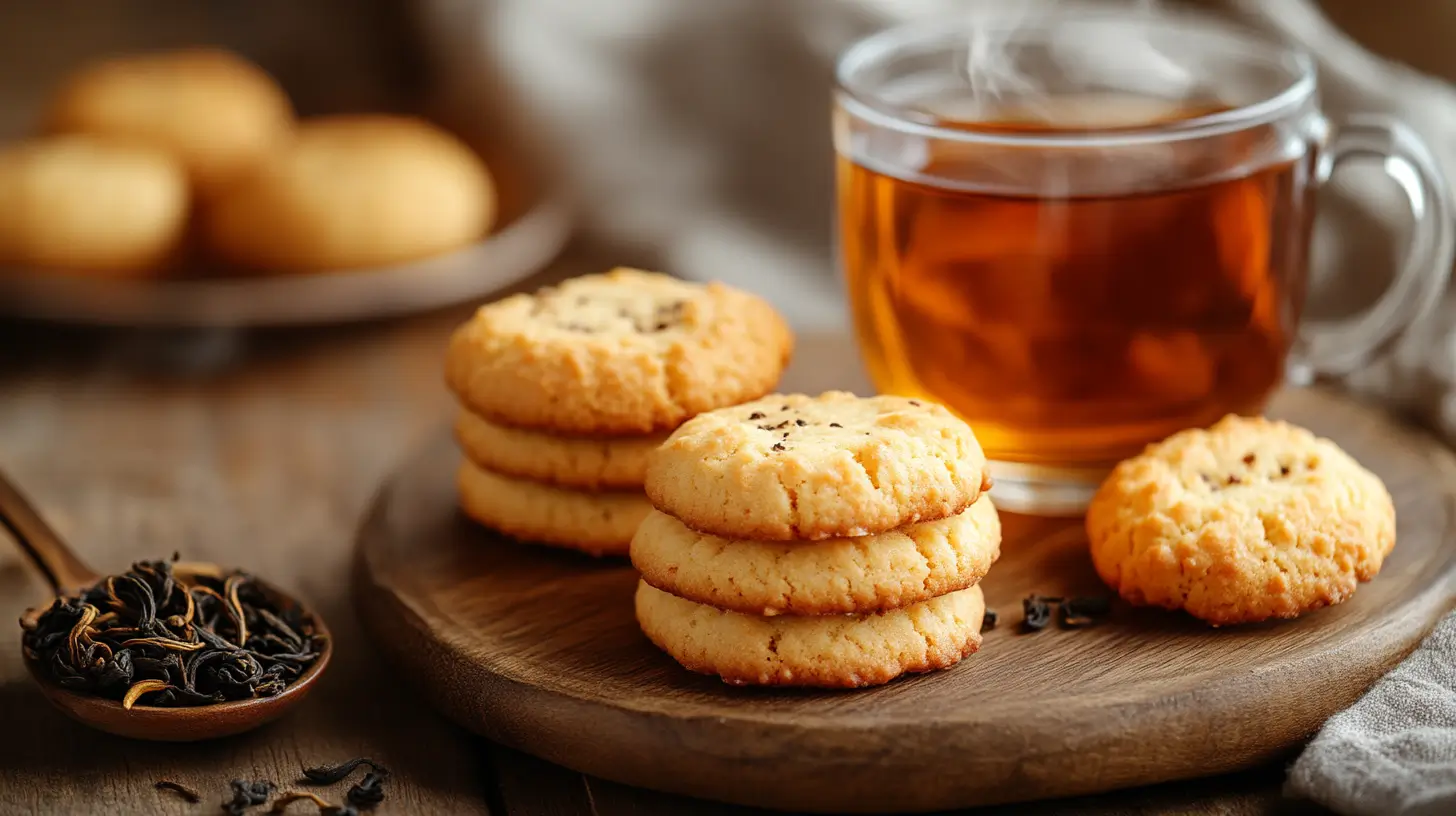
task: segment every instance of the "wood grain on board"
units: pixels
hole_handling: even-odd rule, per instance
[[[1385,479],[1397,501],[1400,544],[1379,577],[1345,604],[1294,621],[1214,630],[1183,615],[1119,607],[1110,622],[1088,629],[1018,633],[1019,601],[1028,594],[1069,595],[1103,592],[1090,564],[1080,522],[1004,515],[1003,556],[984,583],[989,606],[1002,612],[1002,625],[987,634],[981,652],[950,671],[909,678],[875,689],[847,693],[738,689],[686,672],[646,641],[632,617],[635,572],[629,566],[509,541],[464,519],[455,509],[453,444],[442,435],[400,470],[379,498],[362,530],[357,571],[359,612],[387,656],[442,710],[469,728],[548,760],[617,782],[749,805],[827,812],[922,811],[1089,793],[1243,769],[1284,759],[1330,715],[1354,701],[1376,678],[1406,654],[1453,601],[1455,465],[1449,453],[1377,412],[1325,391],[1282,392],[1271,411],[1333,438]]]

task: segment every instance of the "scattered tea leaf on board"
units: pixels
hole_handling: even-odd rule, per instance
[[[981,631],[987,631],[995,628],[998,618],[996,611],[989,608],[985,610],[981,627]]]
[[[250,808],[265,804],[275,788],[274,784],[269,780],[248,780],[234,779],[229,783],[232,793],[231,798],[222,802],[223,810],[231,816],[239,816],[244,813]]]
[[[367,766],[369,770],[362,779],[348,790],[346,797],[350,809],[367,810],[382,802],[385,795],[384,786],[390,776],[390,771],[379,763],[369,758],[359,757],[338,764],[304,768],[305,781],[312,784],[332,784],[345,779],[362,766]]]
[[[1022,626],[1025,631],[1038,631],[1046,627],[1052,620],[1052,609],[1045,598],[1032,594],[1023,600],[1023,619]]]
[[[303,773],[307,781],[316,784],[332,784],[343,780],[361,766],[366,764],[372,770],[388,775],[388,770],[376,761],[366,757],[359,757],[334,765],[323,765],[304,769]]]
[[[292,803],[306,801],[312,803],[322,816],[357,816],[357,812],[351,805],[335,805],[311,792],[299,791],[291,791],[280,794],[279,798],[275,799],[268,813],[279,814],[284,813]]]
[[[195,804],[201,801],[201,796],[199,792],[181,783],[168,780],[160,780],[155,783],[154,787],[160,791],[170,791],[175,793],[189,803]]]
[[[368,772],[362,780],[350,788],[346,796],[348,802],[352,805],[362,808],[371,808],[384,800],[385,793],[383,787],[389,776],[389,772],[381,769]]]
[[[1074,597],[1063,602],[1060,607],[1061,622],[1064,627],[1073,628],[1079,628],[1094,625],[1104,619],[1111,611],[1111,598],[1104,596],[1089,596],[1087,597]]]

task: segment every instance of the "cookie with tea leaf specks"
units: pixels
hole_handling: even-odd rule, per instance
[[[446,357],[446,381],[467,409],[497,424],[558,434],[643,435],[669,430],[698,413],[758,397],[774,388],[790,356],[793,338],[783,318],[763,299],[720,283],[700,284],[624,267],[604,274],[582,276],[530,294],[521,294],[484,306],[453,334]]]
[[[801,686],[831,688],[853,688],[884,684],[902,675],[948,668],[976,651],[981,643],[980,629],[986,606],[979,585],[897,609],[862,615],[791,616],[760,616],[725,610],[676,597],[640,581],[636,597],[636,614],[640,626],[652,642],[690,671],[716,675],[731,685]]]
[[[875,534],[960,513],[991,485],[986,459],[971,428],[938,403],[894,396],[860,397],[844,392],[827,392],[819,396],[777,395],[700,415],[681,426],[649,458],[645,487],[654,507],[692,528],[727,539],[808,540]]]
[[[1282,421],[1229,416],[1211,427],[1179,432],[1118,465],[1095,494],[1085,519],[1093,563],[1105,582],[1131,603],[1183,610],[1216,626],[1293,617],[1349,599],[1360,582],[1372,579],[1395,544],[1396,524],[1393,500],[1382,482],[1331,441]]]

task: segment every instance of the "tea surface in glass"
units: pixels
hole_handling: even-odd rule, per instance
[[[1268,126],[1218,136],[1105,151],[1094,146],[1063,148],[933,141],[901,154],[903,162],[841,152],[839,169],[841,251],[861,350],[875,384],[884,392],[929,395],[971,421],[990,458],[1011,463],[1106,466],[1137,451],[1147,442],[1184,428],[1209,424],[1227,413],[1257,413],[1281,379],[1294,332],[1304,281],[1313,144],[1288,140]],[[1159,111],[1136,124],[1164,125],[1213,113],[1208,107],[1170,108],[1156,100],[1098,97],[1046,101],[1067,106],[1070,123],[1083,111]],[[939,121],[938,125],[967,131],[1030,135],[1053,130],[1042,121]]]

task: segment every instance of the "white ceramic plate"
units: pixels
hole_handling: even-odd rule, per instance
[[[483,297],[539,271],[559,254],[571,232],[570,208],[562,201],[546,200],[478,243],[453,253],[395,266],[327,273],[208,279],[111,280],[9,270],[0,275],[0,313],[63,322],[101,325],[202,328],[326,324],[390,317],[435,309]]]

